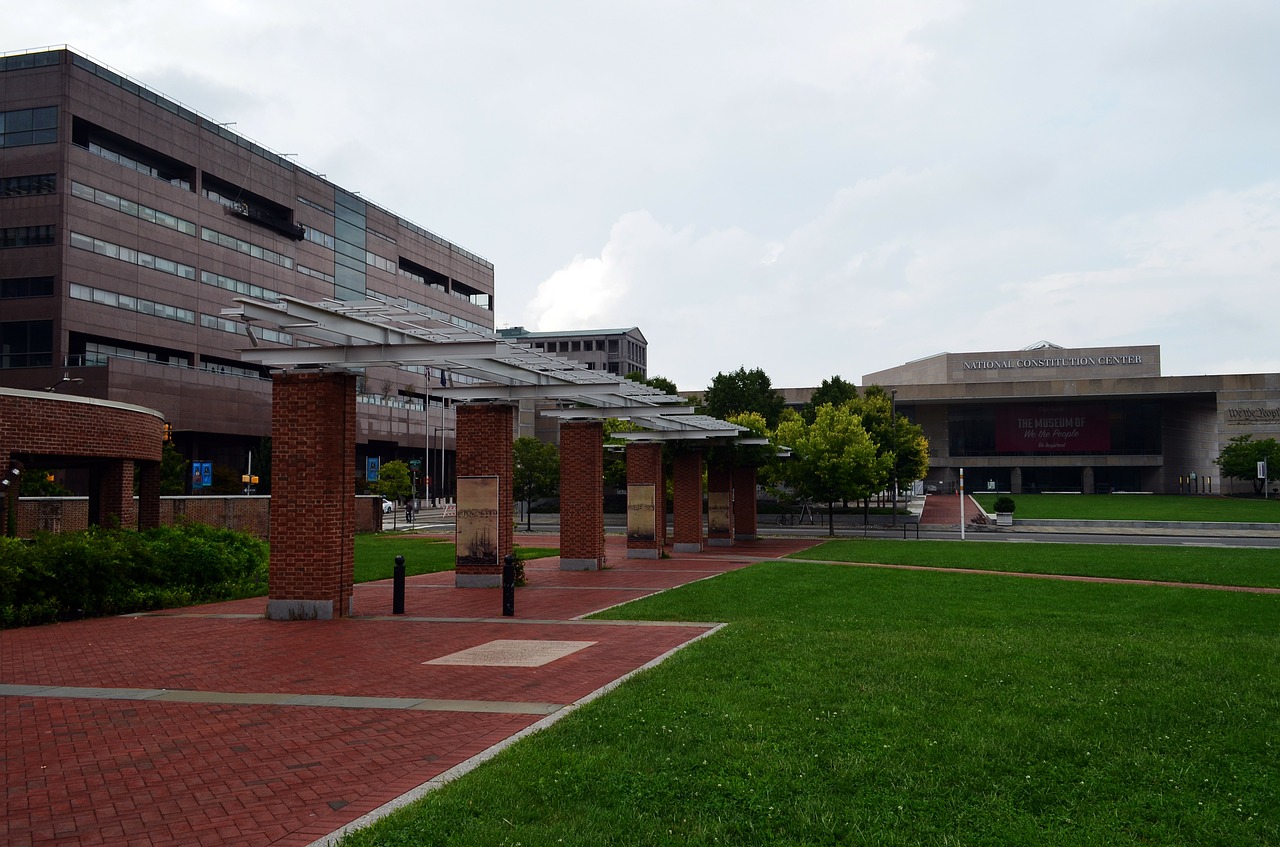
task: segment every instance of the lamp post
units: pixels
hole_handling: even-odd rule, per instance
[[[898,466],[896,420],[896,389],[891,389],[891,421],[892,443],[892,458],[893,462],[892,479],[892,526],[896,527],[898,482],[897,478]]]
[[[437,442],[439,458],[439,474],[435,481],[436,489],[438,494],[437,499],[437,505],[439,505],[440,496],[444,491],[444,470],[445,466],[443,433],[447,431],[447,427],[441,426],[433,427],[433,436]]]

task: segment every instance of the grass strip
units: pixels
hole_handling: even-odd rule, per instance
[[[406,576],[454,570],[456,561],[454,543],[447,537],[439,537],[381,533],[364,533],[355,536],[354,582],[359,583],[393,578],[396,555],[404,555]],[[560,555],[558,548],[526,547],[516,545],[513,551],[519,561]]]
[[[794,558],[811,560],[909,565],[914,566],[1099,577],[1237,586],[1280,588],[1280,555],[1273,549],[1225,548],[1161,545],[1046,544],[1025,542],[939,541],[920,540],[852,539],[830,541],[796,554]]]
[[[1120,585],[1049,582],[787,562],[762,564],[616,608],[601,617],[655,620],[723,620],[732,624],[442,789],[341,842],[345,845],[653,845],[680,844],[793,845],[1259,845],[1280,843],[1280,743],[1276,716],[1280,700],[1280,597]]]
[[[1280,500],[1193,495],[1092,495],[1021,494],[1011,495],[1016,507],[1015,519],[1121,520],[1203,522],[1280,523]],[[988,512],[994,512],[994,503],[999,494],[973,494],[975,500]]]

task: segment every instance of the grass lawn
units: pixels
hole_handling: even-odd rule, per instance
[[[1280,553],[1273,549],[1251,548],[1214,548],[1155,545],[1045,544],[969,541],[907,541],[876,539],[852,539],[826,542],[794,556],[811,560],[913,565],[931,567],[1102,577],[1223,585],[1280,588]]]
[[[421,537],[391,533],[363,533],[355,536],[354,582],[359,583],[392,578],[396,555],[404,555],[406,576],[454,570],[455,564],[455,545],[448,537]],[[558,548],[523,547],[517,544],[514,551],[519,561],[557,555]]]
[[[1011,496],[1016,505],[1015,518],[1022,519],[1123,520],[1280,523],[1280,499],[1269,500],[1197,495],[1100,495],[1023,494]],[[974,499],[987,511],[991,513],[997,494],[973,494]]]
[[[1280,844],[1280,596],[866,568],[792,561],[765,563],[609,610],[602,618],[725,621],[731,625],[510,749],[478,769],[341,843],[348,845],[740,844],[745,845],[1251,845]],[[1226,551],[1199,550],[1208,559]]]

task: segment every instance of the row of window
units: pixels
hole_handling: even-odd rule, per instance
[[[56,193],[56,174],[40,174],[6,177],[0,180],[0,198],[6,198],[41,195],[48,195]]]
[[[97,204],[187,235],[196,236],[197,226],[192,222],[123,198],[78,182],[72,181],[72,195]]]
[[[55,225],[34,225],[26,226],[0,228],[0,249],[51,245],[55,243],[56,235]]]
[[[20,321],[0,322],[0,369],[36,367],[47,367],[52,365],[53,335],[52,320],[34,320],[32,321]]]
[[[188,355],[175,353],[160,353],[153,351],[92,341],[87,341],[85,345],[85,351],[82,358],[82,363],[87,366],[107,366],[109,358],[123,358],[177,367],[190,367],[191,360]]]
[[[188,324],[195,324],[195,311],[116,293],[72,282],[70,286],[70,298],[162,318]]]
[[[86,250],[131,264],[154,269],[161,272],[192,280],[196,279],[195,267],[156,256],[72,231],[70,239],[71,246]]]
[[[15,147],[57,142],[58,107],[41,107],[0,112],[0,148]]]
[[[201,271],[201,282],[210,285],[229,291],[262,300],[276,301],[280,299],[280,294],[274,290],[226,276],[206,271]]]
[[[294,264],[293,259],[261,246],[249,242],[231,235],[219,232],[205,227],[201,227],[201,240],[219,245],[291,270]]]
[[[336,282],[335,277],[331,274],[299,264],[296,269],[300,274],[322,280],[332,284]]]
[[[191,191],[191,181],[180,176],[172,176],[158,167],[118,151],[105,147],[98,143],[90,143],[87,148],[93,154],[147,176]]]
[[[53,295],[54,285],[54,276],[35,276],[33,277],[19,277],[0,279],[0,299],[11,299],[31,297],[47,297]]]

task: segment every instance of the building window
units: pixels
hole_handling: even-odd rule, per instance
[[[194,267],[183,264],[78,233],[71,232],[71,247],[86,250],[131,264],[154,269],[161,272],[192,280],[196,278]]]
[[[41,276],[37,277],[17,277],[0,280],[0,299],[11,299],[31,297],[47,297],[53,295],[54,281],[54,276]]]
[[[0,113],[0,148],[15,147],[57,142],[58,107],[43,107],[39,108],[14,110]]]
[[[95,155],[133,171],[190,191],[195,175],[195,169],[186,164],[77,117],[73,121],[72,133],[73,143]]]
[[[196,315],[193,311],[79,284],[74,283],[70,284],[70,298],[147,315],[194,325]]]
[[[54,194],[56,190],[56,174],[40,174],[9,177],[0,180],[0,198],[5,198]]]
[[[267,301],[276,301],[280,299],[280,294],[270,289],[240,280],[206,271],[202,271],[200,278],[202,283],[221,288],[225,290]]]
[[[52,321],[47,320],[0,322],[0,369],[7,369],[33,367],[50,367],[53,362],[53,340]]]
[[[253,244],[237,237],[201,226],[201,237],[204,241],[222,246],[289,269],[294,267],[293,259],[261,246]]]
[[[245,331],[245,323],[218,316],[201,313],[199,322],[202,327],[233,334],[243,335]],[[255,327],[255,334],[263,340],[288,346],[292,346],[294,340],[291,334],[263,327]]]
[[[35,225],[0,229],[0,248],[13,248],[51,245],[55,243],[55,225]]]
[[[72,349],[82,345],[84,350],[79,355],[81,364],[85,366],[106,366],[110,358],[117,358],[142,361],[174,367],[190,368],[191,360],[188,354],[145,349],[136,347],[92,341],[85,341],[83,337],[72,336]]]
[[[168,214],[149,207],[73,181],[72,186],[72,195],[151,223],[192,236],[196,236],[196,225],[189,221]]]

